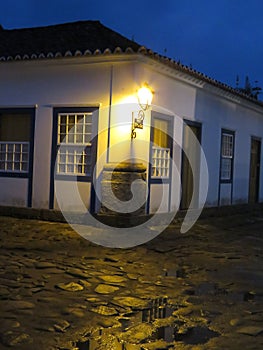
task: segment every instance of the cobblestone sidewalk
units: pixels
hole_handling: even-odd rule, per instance
[[[169,226],[164,233],[149,243],[130,249],[109,249],[92,244],[75,233],[67,224],[0,217],[0,310],[1,314],[0,339],[0,350],[9,348],[30,350],[65,349],[96,350],[187,349],[259,349],[263,347],[263,216],[257,214],[205,219],[200,220],[191,231],[183,235],[179,233],[180,221]]]

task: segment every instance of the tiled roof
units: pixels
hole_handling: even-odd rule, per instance
[[[97,50],[103,52],[107,49],[114,51],[117,46],[124,50],[129,47],[136,51],[140,45],[101,24],[99,21],[80,21],[76,22],[42,27],[7,30],[0,27],[0,58],[4,59],[14,59],[19,56],[22,58],[26,55],[31,58],[39,57],[40,54],[45,57],[49,54],[55,55],[59,53],[63,56],[69,51],[74,55],[77,50],[83,53],[88,50],[92,53]]]
[[[206,75],[165,56],[163,56],[148,49],[112,30],[103,25],[98,21],[79,21],[75,22],[42,27],[5,30],[0,24],[0,61],[21,60],[51,58],[74,56],[121,54],[126,54],[139,53],[155,60],[177,71],[185,73],[188,75],[246,99],[254,102],[262,107],[263,103],[250,96],[227,85],[209,77]]]

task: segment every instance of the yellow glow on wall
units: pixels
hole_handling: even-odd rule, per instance
[[[118,102],[118,103],[123,104],[138,104],[138,100],[136,95],[134,94],[132,95],[128,95],[121,98]]]

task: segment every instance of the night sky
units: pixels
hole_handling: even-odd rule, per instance
[[[248,74],[252,86],[257,79],[259,86],[263,87],[263,0],[166,0],[162,1],[136,0],[131,1],[115,0],[10,0],[0,0],[0,24],[6,29],[41,26],[83,20],[100,20],[102,24],[141,44],[161,54],[174,59],[228,85],[235,87],[237,74],[240,79],[240,87],[244,86],[245,78]],[[263,100],[263,93],[258,97]]]

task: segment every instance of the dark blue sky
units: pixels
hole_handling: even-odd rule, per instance
[[[244,85],[246,75],[248,75],[253,86],[255,80],[259,80],[259,85],[263,88],[263,0],[166,0],[162,1],[136,0],[130,1],[112,0],[3,0],[0,3],[0,24],[7,29],[55,24],[87,19],[99,20],[105,25],[131,39],[159,53],[180,61],[209,76],[234,87],[237,74],[240,78],[240,85]],[[263,98],[262,93],[259,99]]]

